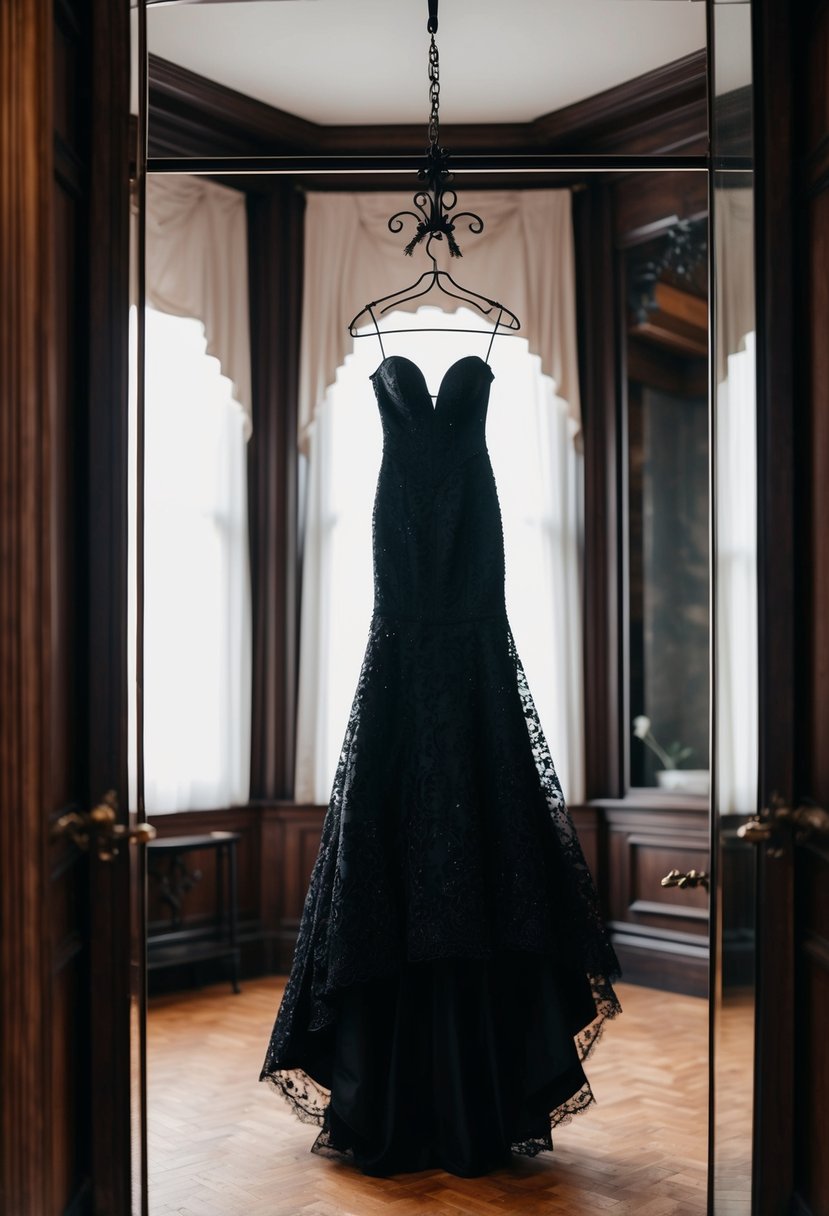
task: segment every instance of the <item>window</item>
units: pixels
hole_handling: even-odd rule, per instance
[[[554,385],[523,339],[496,337],[490,359],[494,372],[487,426],[487,441],[499,493],[505,536],[507,612],[566,796],[573,802],[583,798],[581,633],[577,531],[577,454],[565,403],[555,396]],[[318,413],[310,451],[305,539],[296,800],[327,803],[366,643],[373,602],[371,517],[382,448],[381,424],[369,376],[382,358],[376,337],[359,338]],[[489,330],[478,336],[457,333],[391,334],[384,340],[387,353],[405,354],[420,365],[431,391],[436,391],[445,369],[463,353],[486,353]],[[421,308],[417,314],[399,313],[384,319],[383,330],[436,326],[451,330],[481,328],[480,318],[464,308],[449,316],[434,308]]]
[[[150,309],[146,312],[145,473],[145,518],[144,727],[146,811],[150,814],[226,806],[248,800],[250,736],[250,603],[247,525],[246,453],[243,411],[231,394],[231,382],[222,375],[218,360],[207,355],[203,324]]]

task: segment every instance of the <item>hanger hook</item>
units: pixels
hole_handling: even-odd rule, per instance
[[[431,250],[431,246],[433,241],[440,238],[439,234],[431,231],[427,239],[425,253],[432,263],[434,273],[437,274],[439,270],[436,257]]]
[[[437,14],[438,6],[438,0],[428,0],[428,11],[427,32],[434,35],[438,30],[438,18]]]

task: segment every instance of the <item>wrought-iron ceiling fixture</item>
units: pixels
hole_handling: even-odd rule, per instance
[[[450,187],[455,175],[448,169],[449,153],[440,144],[440,125],[439,112],[440,90],[439,55],[435,38],[438,28],[438,0],[428,0],[428,13],[427,30],[430,35],[428,66],[430,113],[428,125],[428,145],[425,164],[417,171],[418,180],[426,183],[426,188],[415,192],[413,202],[418,211],[399,211],[388,220],[388,228],[395,233],[402,231],[405,217],[411,217],[417,224],[415,234],[404,249],[405,254],[411,255],[416,246],[425,238],[441,240],[445,235],[451,256],[461,257],[462,253],[454,233],[457,220],[468,219],[470,232],[478,234],[483,231],[484,223],[481,217],[469,211],[450,215],[457,204],[457,192]]]
[[[426,294],[434,288],[475,309],[487,319],[494,317],[495,323],[491,336],[487,359],[495,334],[500,330],[516,331],[520,329],[520,320],[507,306],[457,282],[448,271],[439,269],[431,247],[433,241],[446,239],[451,257],[462,257],[454,232],[459,219],[467,220],[470,231],[476,234],[483,232],[484,221],[473,212],[452,213],[457,203],[457,194],[451,186],[453,175],[448,168],[449,155],[439,142],[439,98],[440,92],[439,59],[435,36],[438,26],[437,14],[438,0],[428,0],[429,64],[430,115],[428,128],[429,140],[425,162],[416,175],[427,186],[414,194],[413,201],[416,211],[401,210],[388,220],[388,229],[395,233],[401,232],[407,217],[416,221],[415,233],[403,251],[409,255],[425,239],[425,252],[433,267],[419,276],[417,281],[367,304],[349,323],[348,330],[353,338],[368,336],[361,328],[370,319],[383,347],[375,309],[382,315]],[[411,332],[407,328],[385,332]],[[418,333],[428,327],[417,326]],[[463,332],[481,332],[477,329]]]

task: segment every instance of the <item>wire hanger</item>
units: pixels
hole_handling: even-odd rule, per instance
[[[416,220],[415,234],[403,251],[410,257],[416,246],[426,238],[426,253],[433,268],[423,272],[415,282],[367,304],[348,324],[349,334],[355,338],[375,335],[357,331],[371,319],[382,347],[382,339],[375,310],[379,309],[381,315],[411,300],[425,295],[436,287],[446,295],[470,305],[487,319],[497,313],[487,353],[487,360],[497,329],[512,331],[520,329],[519,318],[503,304],[458,283],[448,271],[439,269],[431,247],[433,241],[446,239],[451,257],[463,256],[454,233],[458,220],[467,220],[470,232],[480,234],[485,226],[481,217],[471,212],[451,214],[457,204],[457,192],[450,187],[455,175],[448,170],[449,153],[439,145],[439,59],[435,37],[438,27],[437,10],[439,0],[428,0],[429,17],[426,28],[431,37],[429,52],[429,91],[431,110],[428,128],[429,140],[425,163],[416,176],[427,185],[414,194],[413,203],[417,211],[402,210],[388,220],[389,231],[402,232],[405,216]],[[384,331],[388,333],[421,332],[448,332],[434,327],[411,327]],[[477,329],[455,329],[451,332],[487,332]]]

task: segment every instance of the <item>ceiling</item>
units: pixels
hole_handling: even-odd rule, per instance
[[[150,52],[261,101],[322,124],[426,123],[428,111],[426,0],[237,0],[231,3],[153,4],[148,10],[148,40]],[[526,122],[705,47],[705,4],[693,0],[444,0],[439,11],[438,43],[441,75],[441,119],[446,122]]]

